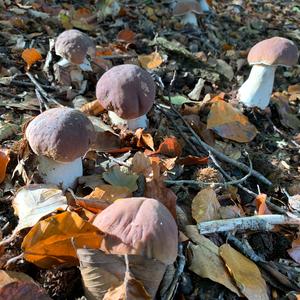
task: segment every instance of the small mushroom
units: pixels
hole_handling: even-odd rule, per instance
[[[69,187],[75,187],[77,177],[82,176],[83,172],[81,157],[87,152],[95,138],[95,133],[93,125],[87,117],[81,112],[72,108],[62,107],[47,110],[39,115],[30,122],[25,131],[25,135],[33,152],[38,155],[38,168],[39,174],[43,179],[45,183],[60,185],[65,189]]]
[[[109,116],[113,124],[127,126],[129,130],[134,130],[138,128],[146,128],[148,124],[148,120],[146,114],[151,108],[155,99],[156,87],[154,81],[149,73],[136,65],[126,64],[123,65],[115,66],[103,74],[99,80],[96,87],[96,95],[102,106],[108,110]]]
[[[157,200],[150,198],[136,197],[138,198],[130,198],[120,199],[116,201],[97,215],[93,223],[97,227],[105,234],[104,238],[100,247],[106,253],[123,255],[126,254],[132,254],[144,256],[151,259],[156,259],[162,262],[166,265],[172,264],[176,260],[178,243],[178,231],[176,223],[173,217],[167,208]]]
[[[77,65],[84,71],[90,71],[91,67],[86,55],[93,57],[96,50],[94,42],[88,35],[80,31],[75,29],[70,29],[72,30],[67,30],[61,33],[57,38],[55,44],[55,51],[57,55],[62,57],[62,60],[58,63],[62,66],[69,63]]]
[[[275,72],[277,66],[284,66],[288,67],[296,64],[298,59],[298,50],[295,44],[290,40],[280,37],[274,37],[261,41],[252,47],[248,55],[248,64],[253,65],[248,79],[243,84],[238,91],[239,101],[248,107],[257,107],[261,109],[265,109],[269,103],[273,88]]]
[[[203,14],[203,12],[199,3],[195,0],[183,0],[179,2],[178,2],[175,7],[173,11],[173,15],[176,16],[181,17],[181,23],[185,25],[186,24],[190,24],[195,26],[198,27],[198,23],[197,19],[196,14]]]

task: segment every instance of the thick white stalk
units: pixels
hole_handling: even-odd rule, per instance
[[[210,10],[210,8],[206,1],[207,0],[200,0],[199,3],[201,8],[203,12],[209,12]]]
[[[195,26],[198,27],[198,23],[197,18],[195,14],[191,12],[188,13],[182,16],[181,23],[185,25],[186,24],[190,24]]]
[[[45,183],[50,184],[54,184],[58,186],[62,187],[62,189],[73,188],[76,186],[77,178],[83,175],[83,169],[82,162],[81,158],[77,158],[77,159],[71,162],[64,163],[55,161],[44,156],[39,156],[38,160],[39,162],[38,169],[40,177],[41,176]]]
[[[240,88],[238,92],[239,97],[239,101],[243,103],[246,107],[257,107],[261,109],[265,109],[268,106],[270,99],[272,93],[276,66],[253,65],[249,77],[243,84]]]
[[[121,118],[112,111],[108,111],[108,114],[112,124],[121,126],[125,126],[130,130],[135,130],[139,128],[143,128],[145,129],[147,128],[149,123],[148,119],[146,115],[144,115],[140,117],[139,118],[126,120]]]

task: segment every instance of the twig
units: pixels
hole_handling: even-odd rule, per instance
[[[51,98],[39,83],[30,72],[26,72],[26,74],[32,82],[36,87],[36,88],[39,92],[48,102],[52,102],[61,107],[63,107],[63,105],[61,104],[52,97]]]
[[[24,81],[18,80],[13,79],[10,83],[11,85],[22,86],[31,87],[35,87],[35,83],[34,85],[33,83]],[[55,91],[57,89],[54,87],[42,84],[39,85],[43,88],[43,89],[51,91]]]
[[[203,222],[198,224],[198,227],[200,234],[204,234],[234,230],[247,230],[264,231],[268,231],[272,229],[275,225],[292,224],[296,225],[300,225],[300,218],[292,218],[282,215],[277,215],[263,215],[248,217],[236,218],[232,219],[218,220]]]

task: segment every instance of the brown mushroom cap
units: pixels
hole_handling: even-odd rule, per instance
[[[183,0],[179,2],[178,2],[175,7],[173,11],[173,15],[175,16],[179,16],[184,15],[190,12],[197,14],[202,14],[203,12],[200,5],[198,1],[192,0]]]
[[[89,148],[95,137],[95,133],[93,125],[89,119],[80,111],[66,107],[50,109],[42,113],[32,120],[26,128],[25,135],[34,153],[38,155],[43,155],[58,162],[70,162],[84,155]]]
[[[156,259],[166,264],[170,264],[174,262],[177,256],[178,236],[178,232],[177,225],[173,217],[165,206],[155,199],[140,197],[142,198],[128,198],[118,200],[97,215],[93,223],[97,227],[106,234],[101,245],[101,250],[111,254],[135,254],[144,256],[150,258]]]
[[[268,39],[264,40],[258,43],[252,47],[248,55],[248,61],[250,65],[259,64],[268,65],[272,65],[279,66],[277,65],[290,66],[297,64],[299,54],[296,45],[290,40],[285,38],[279,37],[275,37]]]
[[[86,34],[78,30],[73,29],[67,30],[61,33],[57,38],[55,45],[55,50],[56,54],[66,59],[74,64],[82,64],[85,58],[88,54],[92,56],[95,52],[95,45],[92,39]]]
[[[116,113],[120,117],[124,119],[135,119],[147,113],[151,108],[155,99],[156,87],[154,81],[149,73],[136,65],[125,64],[123,65],[115,66],[103,74],[99,80],[96,87],[96,95],[98,99],[103,107]]]

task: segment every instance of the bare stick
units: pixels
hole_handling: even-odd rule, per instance
[[[218,220],[203,222],[198,224],[198,227],[200,234],[204,234],[234,230],[251,230],[268,231],[272,229],[275,225],[292,224],[296,225],[300,225],[300,218],[292,218],[282,215],[277,215],[263,215],[248,217],[236,218],[232,219]]]
[[[26,72],[26,74],[32,82],[36,87],[36,88],[40,93],[48,102],[52,102],[61,107],[63,107],[63,105],[61,104],[52,97],[51,98],[39,83],[30,72]]]

